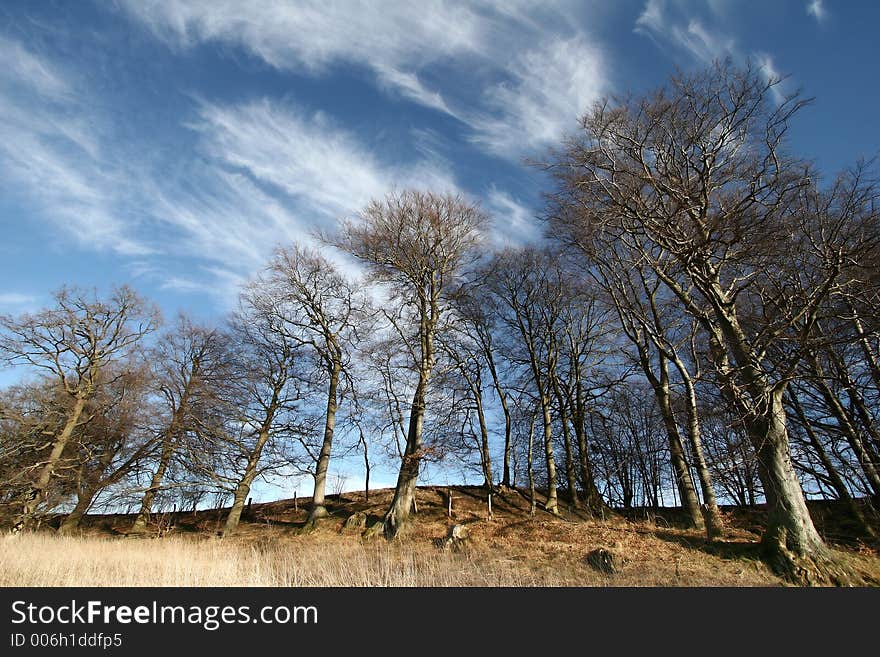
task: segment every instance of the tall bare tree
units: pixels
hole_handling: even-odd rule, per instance
[[[504,442],[501,486],[508,487],[512,486],[511,469],[512,441],[512,413],[510,407],[509,392],[503,379],[504,358],[497,343],[498,315],[492,295],[488,294],[484,287],[478,283],[467,287],[457,301],[457,312],[460,319],[456,327],[474,346],[489,372],[493,389],[500,405],[504,420]]]
[[[226,480],[233,494],[233,503],[224,525],[223,536],[235,533],[254,481],[264,472],[265,467],[261,462],[266,451],[286,438],[302,432],[299,405],[303,397],[301,390],[303,379],[300,362],[303,358],[301,341],[292,338],[284,321],[280,319],[274,307],[274,292],[256,280],[243,289],[239,311],[231,318],[231,330],[236,346],[235,363],[236,381],[230,388],[230,402],[231,422],[223,433],[215,436],[221,442],[216,452],[230,454],[231,462],[212,468],[211,460],[205,463],[206,472]],[[279,461],[273,468],[285,465]],[[209,454],[215,450],[203,450]]]
[[[409,190],[388,195],[384,200],[371,202],[354,221],[346,222],[334,243],[366,264],[374,279],[387,285],[391,303],[403,312],[392,314],[395,329],[408,346],[417,381],[410,408],[406,444],[393,499],[384,519],[384,532],[387,539],[396,537],[407,521],[413,504],[420,463],[423,456],[422,436],[428,388],[436,359],[435,339],[449,308],[449,293],[458,288],[463,271],[478,255],[476,250],[486,218],[478,207],[458,196]]]
[[[122,374],[107,367],[116,361],[123,360],[140,346],[141,340],[158,327],[159,313],[129,287],[124,286],[116,289],[103,299],[96,294],[73,288],[63,288],[54,294],[54,306],[32,314],[25,314],[19,317],[0,316],[0,356],[12,363],[23,363],[50,377],[59,390],[69,401],[64,419],[51,436],[51,446],[21,501],[21,511],[13,526],[17,531],[30,524],[49,487],[57,466],[75,431],[92,419],[86,407],[103,385],[107,385]]]
[[[845,285],[854,264],[876,256],[861,237],[876,218],[873,188],[859,176],[844,176],[828,190],[820,190],[809,167],[785,153],[784,143],[791,119],[806,102],[794,95],[777,104],[773,94],[780,80],[722,62],[702,73],[674,76],[669,85],[644,96],[600,103],[583,118],[581,132],[568,141],[554,164],[559,186],[553,216],[554,225],[575,246],[598,242],[624,244],[634,263],[645,262],[704,328],[712,346],[714,367],[720,374],[728,400],[739,411],[756,454],[770,512],[763,542],[768,560],[782,573],[798,582],[848,582],[852,574],[826,545],[814,527],[790,456],[784,396],[825,300],[837,286]],[[768,359],[769,350],[782,349],[787,357]]]
[[[567,292],[557,260],[549,253],[539,249],[531,248],[520,251],[508,250],[498,253],[482,274],[487,286],[499,306],[504,309],[501,320],[515,337],[515,344],[521,354],[519,358],[529,371],[541,417],[543,432],[543,442],[548,489],[545,510],[558,515],[558,478],[553,446],[553,383],[559,358],[559,350],[555,335]]]
[[[333,264],[317,252],[298,245],[276,251],[265,278],[259,283],[267,293],[261,297],[269,306],[266,311],[277,316],[280,321],[279,328],[286,331],[288,338],[310,351],[315,359],[317,373],[326,378],[326,401],[322,439],[314,468],[314,491],[307,524],[313,525],[316,520],[328,514],[324,505],[327,474],[329,467],[342,388],[351,358],[360,338],[358,329],[368,320],[365,295],[357,292],[355,284],[342,275]]]
[[[58,528],[61,533],[69,533],[78,529],[85,514],[106,490],[129,477],[156,445],[156,437],[147,419],[152,409],[148,397],[149,389],[148,368],[141,358],[134,362],[115,364],[123,372],[115,378],[113,385],[105,386],[90,402],[91,421],[76,432],[73,438],[74,450],[71,456],[70,473],[77,501]]]
[[[155,430],[158,438],[158,447],[153,469],[141,500],[140,508],[130,531],[136,533],[145,532],[154,503],[166,480],[166,475],[183,448],[187,439],[214,422],[216,408],[222,396],[221,389],[230,374],[227,341],[222,331],[214,327],[199,324],[181,314],[175,324],[159,341],[150,355],[153,366],[152,380],[161,408]]]

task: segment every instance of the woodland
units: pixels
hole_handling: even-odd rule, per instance
[[[707,542],[724,540],[728,508],[761,509],[760,559],[784,581],[796,584],[864,585],[866,581],[816,529],[810,501],[827,500],[846,518],[852,540],[876,550],[880,485],[880,233],[874,162],[860,162],[829,176],[798,155],[788,132],[809,99],[779,93],[779,79],[722,61],[700,72],[677,74],[649,94],[609,98],[585,110],[577,129],[533,167],[546,176],[540,244],[494,248],[489,227],[505,225],[466,196],[424,189],[391,191],[324,233],[277,247],[268,263],[240,289],[235,311],[211,324],[186,315],[162,318],[156,306],[127,284],[103,291],[64,287],[42,311],[0,316],[0,360],[22,376],[0,392],[0,523],[7,532],[77,534],[89,512],[130,513],[129,535],[151,535],[159,511],[225,507],[222,536],[238,532],[255,482],[305,476],[312,484],[302,531],[313,529],[326,517],[338,462],[369,484],[375,463],[393,464],[398,480],[373,531],[392,543],[418,523],[417,489],[426,467],[499,495],[519,490],[532,517],[607,518],[641,509],[677,508],[676,525],[703,533]]]

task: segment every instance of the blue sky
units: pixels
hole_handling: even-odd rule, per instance
[[[193,0],[35,1],[3,0],[0,15],[0,314],[42,308],[52,291],[66,283],[106,289],[110,284],[129,283],[160,305],[168,318],[181,309],[203,318],[219,317],[234,304],[237,284],[260,269],[273,248],[334,224],[390,190],[413,186],[460,192],[480,201],[493,217],[493,241],[521,243],[537,238],[543,179],[539,170],[523,165],[525,157],[540,160],[594,101],[607,94],[645,91],[663,82],[675,68],[694,69],[724,56],[757,62],[769,74],[788,75],[782,91],[802,90],[817,101],[800,115],[790,136],[797,152],[816,161],[828,175],[880,150],[875,118],[880,96],[875,80],[880,3],[821,0],[638,0],[624,1],[374,2]]]
[[[541,231],[532,217],[540,209],[541,172],[523,165],[523,158],[541,158],[593,101],[604,95],[645,90],[663,81],[675,67],[690,69],[727,54],[740,61],[750,57],[771,72],[789,75],[785,90],[801,89],[818,100],[800,116],[792,135],[796,148],[830,173],[880,149],[873,121],[879,93],[871,81],[879,53],[873,39],[880,12],[873,2],[686,0],[503,2],[264,2],[156,0],[41,2],[6,0],[0,9],[0,273],[0,312],[18,312],[45,304],[49,291],[67,283],[101,287],[126,281],[160,304],[168,317],[181,308],[200,316],[219,315],[233,303],[237,283],[258,270],[274,247],[331,225],[391,189],[414,186],[461,191],[479,200],[494,217],[496,242],[531,240]]]

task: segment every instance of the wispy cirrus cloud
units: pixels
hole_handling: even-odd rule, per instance
[[[201,165],[193,165],[185,185],[155,181],[153,214],[163,227],[162,233],[170,236],[168,249],[191,256],[204,264],[186,276],[168,276],[163,283],[170,289],[196,292],[210,287],[215,279],[224,293],[260,268],[276,246],[296,241],[319,246],[314,237],[317,232],[332,232],[340,219],[355,214],[372,199],[381,197],[394,188],[413,187],[455,191],[458,187],[445,161],[426,152],[413,161],[391,163],[382,161],[363,140],[346,130],[321,112],[308,112],[294,104],[263,99],[234,104],[200,103],[197,118],[188,125],[197,135],[197,149],[203,156]]]
[[[224,105],[201,102],[188,126],[196,136],[198,153],[180,152],[173,168],[186,171],[186,176],[168,176],[162,162],[132,162],[125,145],[104,136],[116,127],[90,111],[88,90],[80,87],[76,95],[58,65],[8,39],[1,39],[0,52],[10,64],[0,72],[0,169],[5,175],[0,187],[34,207],[66,237],[86,248],[135,257],[130,272],[158,282],[165,289],[198,293],[212,291],[224,297],[245,277],[260,267],[276,245],[296,240],[308,241],[313,230],[332,228],[336,221],[394,188],[409,186],[454,190],[457,186],[446,161],[423,154],[415,161],[383,162],[364,141],[334,123],[325,113],[308,113],[293,105],[264,100]],[[189,257],[194,264],[187,274],[172,273],[155,262],[167,257]]]
[[[708,65],[715,61],[729,57],[741,61],[750,60],[765,80],[776,82],[769,92],[775,103],[782,103],[790,89],[790,84],[778,70],[771,54],[763,51],[756,51],[743,55],[738,48],[736,39],[717,26],[729,9],[723,0],[715,0],[707,5],[708,10],[699,17],[696,13],[696,4],[687,0],[646,0],[642,10],[635,23],[634,31],[651,39],[661,48],[671,45],[702,65]]]
[[[601,52],[580,35],[569,39],[554,39],[514,59],[509,70],[510,79],[492,86],[485,93],[485,104],[495,111],[487,113],[477,112],[469,119],[475,130],[474,141],[484,144],[494,153],[514,157],[524,151],[532,153],[557,141],[561,135],[572,130],[578,119],[600,96],[606,88]]]
[[[7,292],[5,293],[0,293],[0,310],[11,310],[20,311],[27,308],[34,307],[38,300],[37,296],[14,292]]]
[[[149,249],[130,234],[114,214],[115,196],[120,187],[119,171],[104,159],[100,136],[93,127],[93,118],[73,89],[64,72],[55,64],[16,41],[0,35],[0,59],[5,63],[0,69],[0,169],[3,173],[2,185],[6,194],[38,209],[43,217],[81,245],[108,249],[127,255],[144,253]]]
[[[720,30],[707,27],[702,20],[692,14],[685,3],[675,2],[671,3],[666,0],[647,0],[635,24],[635,31],[650,38],[661,47],[671,44],[706,65],[717,59],[734,54],[736,45],[734,39]]]
[[[234,0],[193,0],[185,3],[175,0],[122,0],[122,6],[134,17],[150,28],[157,37],[178,48],[190,48],[206,41],[238,46],[278,70],[302,70],[318,76],[337,63],[354,63],[369,68],[382,84],[398,89],[407,97],[445,112],[445,105],[434,92],[424,89],[418,81],[416,71],[435,62],[481,51],[487,42],[485,18],[473,7],[436,0],[414,3],[384,3],[380,10],[372,6],[307,0],[291,3],[257,0],[242,11],[241,3]]]
[[[807,14],[813,17],[817,22],[821,23],[825,20],[827,13],[822,0],[813,0],[807,4],[806,9]]]
[[[376,156],[350,133],[335,124],[326,114],[319,112],[309,114],[292,105],[283,106],[267,99],[232,105],[203,104],[199,111],[199,121],[191,126],[199,134],[201,147],[213,160],[226,166],[244,170],[255,179],[273,185],[294,199],[306,203],[309,210],[325,215],[338,216],[358,208],[385,190],[391,176],[378,161]]]
[[[533,243],[541,239],[542,233],[540,225],[536,222],[534,211],[508,193],[494,187],[489,190],[487,197],[487,206],[493,217],[493,224],[490,235],[490,239],[494,246],[499,247],[514,246],[519,247],[529,243]]]
[[[366,4],[328,3],[317,0],[290,3],[258,2],[249,4],[247,13],[233,0],[181,2],[177,0],[121,0],[126,11],[172,47],[186,49],[208,42],[236,46],[278,69],[323,75],[335,64],[359,66],[371,71],[379,88],[395,92],[404,98],[460,120],[472,133],[473,140],[495,154],[515,158],[554,142],[573,126],[588,104],[607,89],[601,48],[568,19],[583,4],[568,0],[542,3],[514,2],[472,2],[452,3],[436,0],[417,3],[384,3],[380,11]],[[432,87],[424,81],[439,67],[450,76],[469,79],[468,89]]]
[[[64,77],[42,58],[26,49],[23,44],[0,35],[0,55],[4,63],[5,73],[3,77],[4,85],[10,86],[15,85],[40,94],[44,97],[54,99],[68,97],[72,91]]]

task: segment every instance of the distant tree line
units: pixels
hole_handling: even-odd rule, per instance
[[[866,163],[825,181],[810,163],[791,154],[786,138],[791,120],[806,103],[798,94],[780,98],[777,79],[721,62],[706,71],[673,77],[665,86],[642,96],[609,99],[590,109],[545,165],[553,180],[544,214],[547,236],[542,245],[492,250],[487,241],[489,217],[464,197],[414,190],[388,194],[321,239],[321,249],[297,243],[278,249],[263,271],[242,287],[236,311],[220,324],[204,325],[182,315],[163,326],[154,306],[126,286],[104,296],[74,288],[61,289],[44,311],[0,318],[0,358],[28,370],[21,382],[0,392],[0,520],[15,530],[33,527],[47,514],[64,510],[61,532],[74,531],[89,508],[122,506],[138,511],[132,531],[148,531],[151,513],[172,503],[192,509],[213,494],[232,503],[223,534],[234,533],[254,482],[260,478],[308,474],[315,481],[308,525],[323,517],[330,461],[343,453],[361,452],[367,481],[376,454],[399,465],[397,485],[382,527],[387,538],[395,538],[410,520],[419,473],[432,461],[471,472],[490,490],[526,489],[535,508],[558,515],[561,505],[595,517],[634,507],[682,506],[688,524],[718,539],[725,528],[718,501],[744,506],[766,503],[769,513],[763,541],[769,563],[794,581],[845,583],[849,572],[817,533],[806,507],[807,496],[839,500],[867,538],[880,496],[880,236],[875,182]]]

